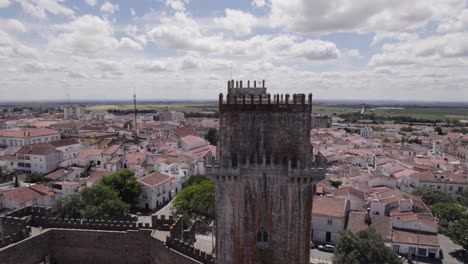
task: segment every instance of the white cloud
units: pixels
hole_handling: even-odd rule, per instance
[[[359,51],[359,50],[354,49],[350,49],[346,51],[346,54],[350,57],[360,58],[361,56],[360,52]]]
[[[11,3],[9,0],[0,0],[0,8],[4,8],[9,6]]]
[[[266,2],[265,0],[253,0],[252,2],[252,6],[257,7],[261,7],[265,6]]]
[[[177,11],[185,11],[185,5],[189,3],[191,1],[189,0],[166,0],[165,3],[166,6],[168,6]]]
[[[413,33],[409,33],[403,32],[404,33],[396,32],[379,32],[375,34],[373,39],[371,43],[371,46],[377,45],[385,40],[393,40],[395,39],[401,42],[413,40],[418,39],[418,35]]]
[[[459,59],[468,58],[468,32],[461,32],[459,33],[455,33],[437,36],[430,36],[425,38],[421,38],[395,43],[383,45],[381,53],[375,54],[370,58],[369,66],[404,65],[417,64],[425,66],[439,66],[443,67],[450,66],[459,66],[465,63]]]
[[[87,4],[91,6],[95,6],[97,4],[97,0],[84,0]]]
[[[23,33],[27,31],[27,30],[23,23],[22,24],[19,20],[13,19],[1,19],[0,17],[0,28],[13,33],[20,32],[18,33]]]
[[[124,48],[136,50],[140,51],[143,50],[143,46],[139,43],[129,38],[124,37],[124,38],[121,39],[119,45],[120,48]]]
[[[135,63],[135,68],[143,72],[150,73],[168,71],[172,70],[169,68],[167,63],[160,61],[146,61],[144,62],[140,62],[136,64]]]
[[[7,32],[0,30],[0,58],[11,63],[8,59],[17,58],[28,58],[26,59],[36,58],[37,50],[25,45],[18,41],[7,33]]]
[[[21,70],[28,73],[37,73],[48,72],[59,71],[63,70],[63,67],[59,65],[51,65],[36,61],[32,61],[22,64],[20,67]]]
[[[23,11],[35,17],[40,18],[46,18],[48,12],[49,13],[55,15],[63,15],[70,16],[74,15],[74,11],[60,3],[64,0],[42,0],[38,1],[32,0],[14,0],[19,3]]]
[[[115,12],[119,11],[119,5],[117,4],[114,5],[107,1],[101,6],[100,11],[104,13],[114,14]]]
[[[107,21],[95,16],[89,15],[84,15],[76,19],[69,23],[57,26],[59,33],[49,36],[49,48],[53,51],[58,51],[74,53],[86,53],[109,52],[118,47],[119,42],[113,35],[113,29],[111,24]]]
[[[258,35],[245,40],[235,40],[225,39],[223,35],[219,34],[204,35],[201,30],[197,22],[184,13],[178,12],[172,17],[163,17],[161,23],[148,32],[149,37],[159,48],[170,49],[227,55],[248,56],[262,55],[279,58],[279,57],[302,58],[312,60],[332,59],[340,57],[340,53],[335,44],[328,42],[317,40],[310,40],[300,41],[297,37],[282,35],[277,36],[267,35]]]
[[[437,31],[440,33],[460,32],[465,30],[468,29],[468,9],[464,9],[457,17],[446,20],[439,24]]]
[[[347,0],[333,0],[319,1],[297,0],[271,0],[271,8],[270,21],[273,26],[279,26],[295,32],[308,33],[328,33],[340,31],[359,32],[369,32],[384,31],[391,32],[420,27],[421,26],[432,20],[440,20],[457,14],[459,10],[464,8],[465,0],[415,0],[411,1],[399,0],[394,1],[382,0],[359,1]]]
[[[133,8],[130,8],[130,10],[131,16],[135,16],[136,14],[136,13]]]
[[[247,35],[251,33],[252,26],[256,23],[257,18],[248,13],[244,12],[240,10],[229,9],[225,9],[225,17],[214,18],[215,23],[223,28],[233,32],[238,36],[243,35]]]

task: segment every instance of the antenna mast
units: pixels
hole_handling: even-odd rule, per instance
[[[136,97],[136,91],[134,94],[134,116],[135,132],[135,140],[137,144],[138,142],[138,137],[137,120],[137,114]]]

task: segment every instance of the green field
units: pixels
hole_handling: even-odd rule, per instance
[[[378,116],[384,116],[388,117],[395,116],[407,116],[421,119],[434,120],[468,120],[468,108],[460,108],[452,107],[454,108],[444,107],[402,107],[405,109],[366,109],[366,114],[374,113]],[[349,113],[356,113],[361,111],[361,108],[341,105],[332,106],[328,105],[314,105],[313,108],[313,113],[316,114],[337,115]]]
[[[183,103],[173,103],[169,104],[138,104],[137,107],[138,110],[143,110],[166,111],[177,111],[189,113],[190,112],[196,112],[217,111],[218,107],[214,102],[213,104],[207,103],[189,103],[191,104]],[[131,110],[135,107],[131,104],[111,104],[107,105],[96,105],[88,106],[83,109],[93,111],[117,110]]]
[[[446,107],[419,107],[409,106],[402,109],[366,109],[366,114],[373,113],[379,116],[384,116],[388,117],[393,116],[407,116],[421,119],[434,120],[468,120],[468,108]],[[210,111],[217,111],[218,109],[217,103],[164,103],[160,104],[152,103],[150,104],[138,104],[137,107],[140,110],[167,111],[179,111],[187,113],[194,112],[194,113]],[[357,106],[337,105],[313,105],[313,114],[334,115],[339,115],[349,113],[356,113],[360,112],[361,108]],[[91,105],[84,108],[86,110],[101,111],[114,109],[119,110],[133,110],[133,104],[104,104],[102,105]]]

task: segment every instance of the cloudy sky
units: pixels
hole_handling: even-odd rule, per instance
[[[376,99],[450,101],[468,101],[468,2],[464,0],[258,0],[251,1],[207,0],[0,0],[0,101],[21,100],[65,99],[69,90],[72,99],[131,99],[134,91],[140,99],[216,99],[219,92],[226,92],[226,79],[264,80],[271,93],[313,92],[315,99]]]

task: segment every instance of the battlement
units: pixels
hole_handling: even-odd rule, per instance
[[[56,228],[79,229],[104,230],[120,231],[135,230],[145,227],[150,229],[149,223],[145,224],[141,223],[137,224],[136,222],[124,221],[101,220],[81,219],[68,219],[52,218],[40,217],[36,216],[32,218],[32,226],[39,226],[45,228]]]
[[[171,226],[173,225],[176,220],[173,216],[166,217],[166,215],[163,215],[159,216],[155,214],[154,214],[151,216],[152,228],[155,229],[163,231],[169,231]]]
[[[236,110],[261,111],[270,112],[304,112],[311,113],[312,99],[312,94],[309,94],[306,102],[306,94],[276,94],[272,96],[271,94],[257,94],[247,91],[247,89],[242,89],[244,93],[234,93],[228,92],[225,99],[222,93],[219,94],[219,107],[221,112]]]
[[[2,248],[22,240],[28,237],[31,231],[31,229],[29,226],[28,228],[14,233],[4,237],[0,238],[0,248]]]
[[[175,239],[168,236],[166,239],[166,246],[196,260],[202,263],[207,264],[214,264],[215,262],[215,258],[211,255],[205,252],[195,248],[193,246],[186,243],[181,242],[180,240],[175,238]]]

